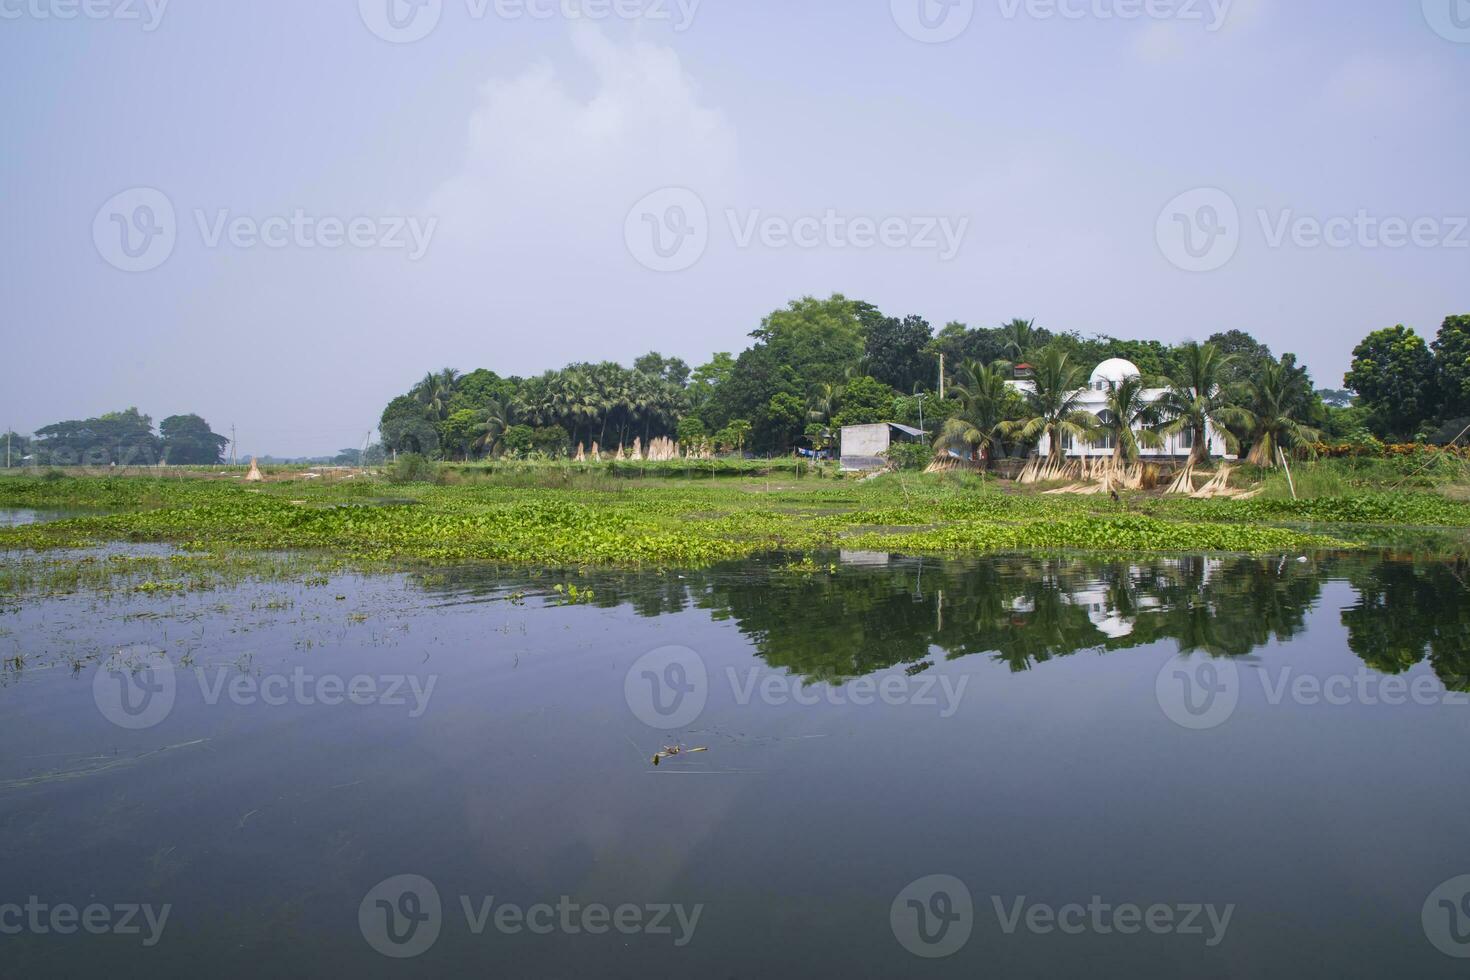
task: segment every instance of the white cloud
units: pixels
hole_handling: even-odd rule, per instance
[[[485,225],[482,220],[512,213],[554,224],[575,223],[590,209],[601,212],[611,202],[625,208],[655,188],[673,184],[702,188],[722,183],[734,163],[735,130],[720,112],[701,105],[695,85],[673,50],[645,42],[621,44],[608,39],[598,28],[578,25],[572,32],[572,46],[581,68],[590,69],[594,80],[592,92],[579,99],[566,72],[544,62],[511,79],[495,79],[482,86],[480,102],[468,124],[468,151],[463,170],[432,194],[429,210],[444,217],[445,230],[455,237],[479,237],[493,232],[500,222]]]

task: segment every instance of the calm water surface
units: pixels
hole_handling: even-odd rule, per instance
[[[1465,820],[1470,800],[1470,606],[1465,565],[1329,556],[1108,562],[1004,557],[955,563],[836,553],[797,569],[778,557],[702,572],[541,575],[478,568],[431,576],[342,577],[311,585],[258,584],[206,592],[66,596],[0,604],[0,975],[32,977],[563,976],[821,977],[960,976],[1464,976],[1470,938],[1470,853]],[[65,917],[93,906],[97,936]],[[666,746],[700,751],[651,761]]]

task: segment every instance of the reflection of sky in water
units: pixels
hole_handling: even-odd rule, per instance
[[[888,931],[889,902],[911,880],[937,872],[962,878],[976,895],[976,937],[948,966],[953,972],[1040,975],[1095,974],[1101,957],[1119,975],[1294,976],[1307,961],[1334,975],[1450,975],[1419,927],[1420,905],[1436,884],[1470,870],[1462,832],[1470,785],[1458,751],[1470,727],[1470,706],[1273,703],[1257,676],[1457,676],[1470,636],[1461,567],[1380,563],[1365,558],[1170,560],[1124,563],[999,558],[951,563],[859,555],[815,576],[761,563],[705,572],[604,572],[572,580],[593,599],[569,606],[551,588],[562,576],[460,571],[413,577],[342,577],[321,588],[269,584],[164,597],[68,596],[0,607],[0,651],[25,660],[0,686],[0,903],[37,894],[56,902],[171,902],[175,908],[164,942],[147,954],[112,937],[7,937],[6,957],[33,975],[127,975],[130,969],[232,976],[401,973],[357,933],[357,903],[385,877],[424,874],[443,895],[448,918],[437,945],[415,964],[424,974],[894,976],[917,966]],[[1236,903],[1228,939],[1216,950],[1184,937],[1007,936],[997,927],[990,896],[1005,900]],[[696,939],[682,951],[661,937],[471,935],[458,904],[461,895],[507,902],[704,903]],[[132,732],[108,723],[94,700],[95,657],[128,647],[166,650],[177,681],[174,708],[156,728]],[[646,727],[629,708],[624,679],[640,657],[670,645],[695,650],[707,671],[707,703],[696,721],[670,734]],[[1185,731],[1160,710],[1155,679],[1180,649],[1239,658],[1240,707],[1216,730]],[[299,670],[309,678],[408,677],[432,691],[426,707],[253,701],[247,692]],[[863,702],[856,677],[898,685],[908,700]],[[675,742],[711,751],[650,766],[652,753]]]

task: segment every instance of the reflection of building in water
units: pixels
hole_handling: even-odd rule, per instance
[[[857,567],[887,567],[891,563],[892,555],[884,552],[844,551],[840,551],[839,560],[843,565]]]

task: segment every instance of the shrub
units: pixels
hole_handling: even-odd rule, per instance
[[[883,456],[896,468],[902,470],[923,470],[929,465],[933,458],[933,451],[931,447],[918,443],[904,443],[893,445]]]
[[[421,455],[413,453],[407,453],[401,455],[388,469],[387,477],[390,483],[398,484],[419,483],[434,483],[439,481],[439,465]]]

